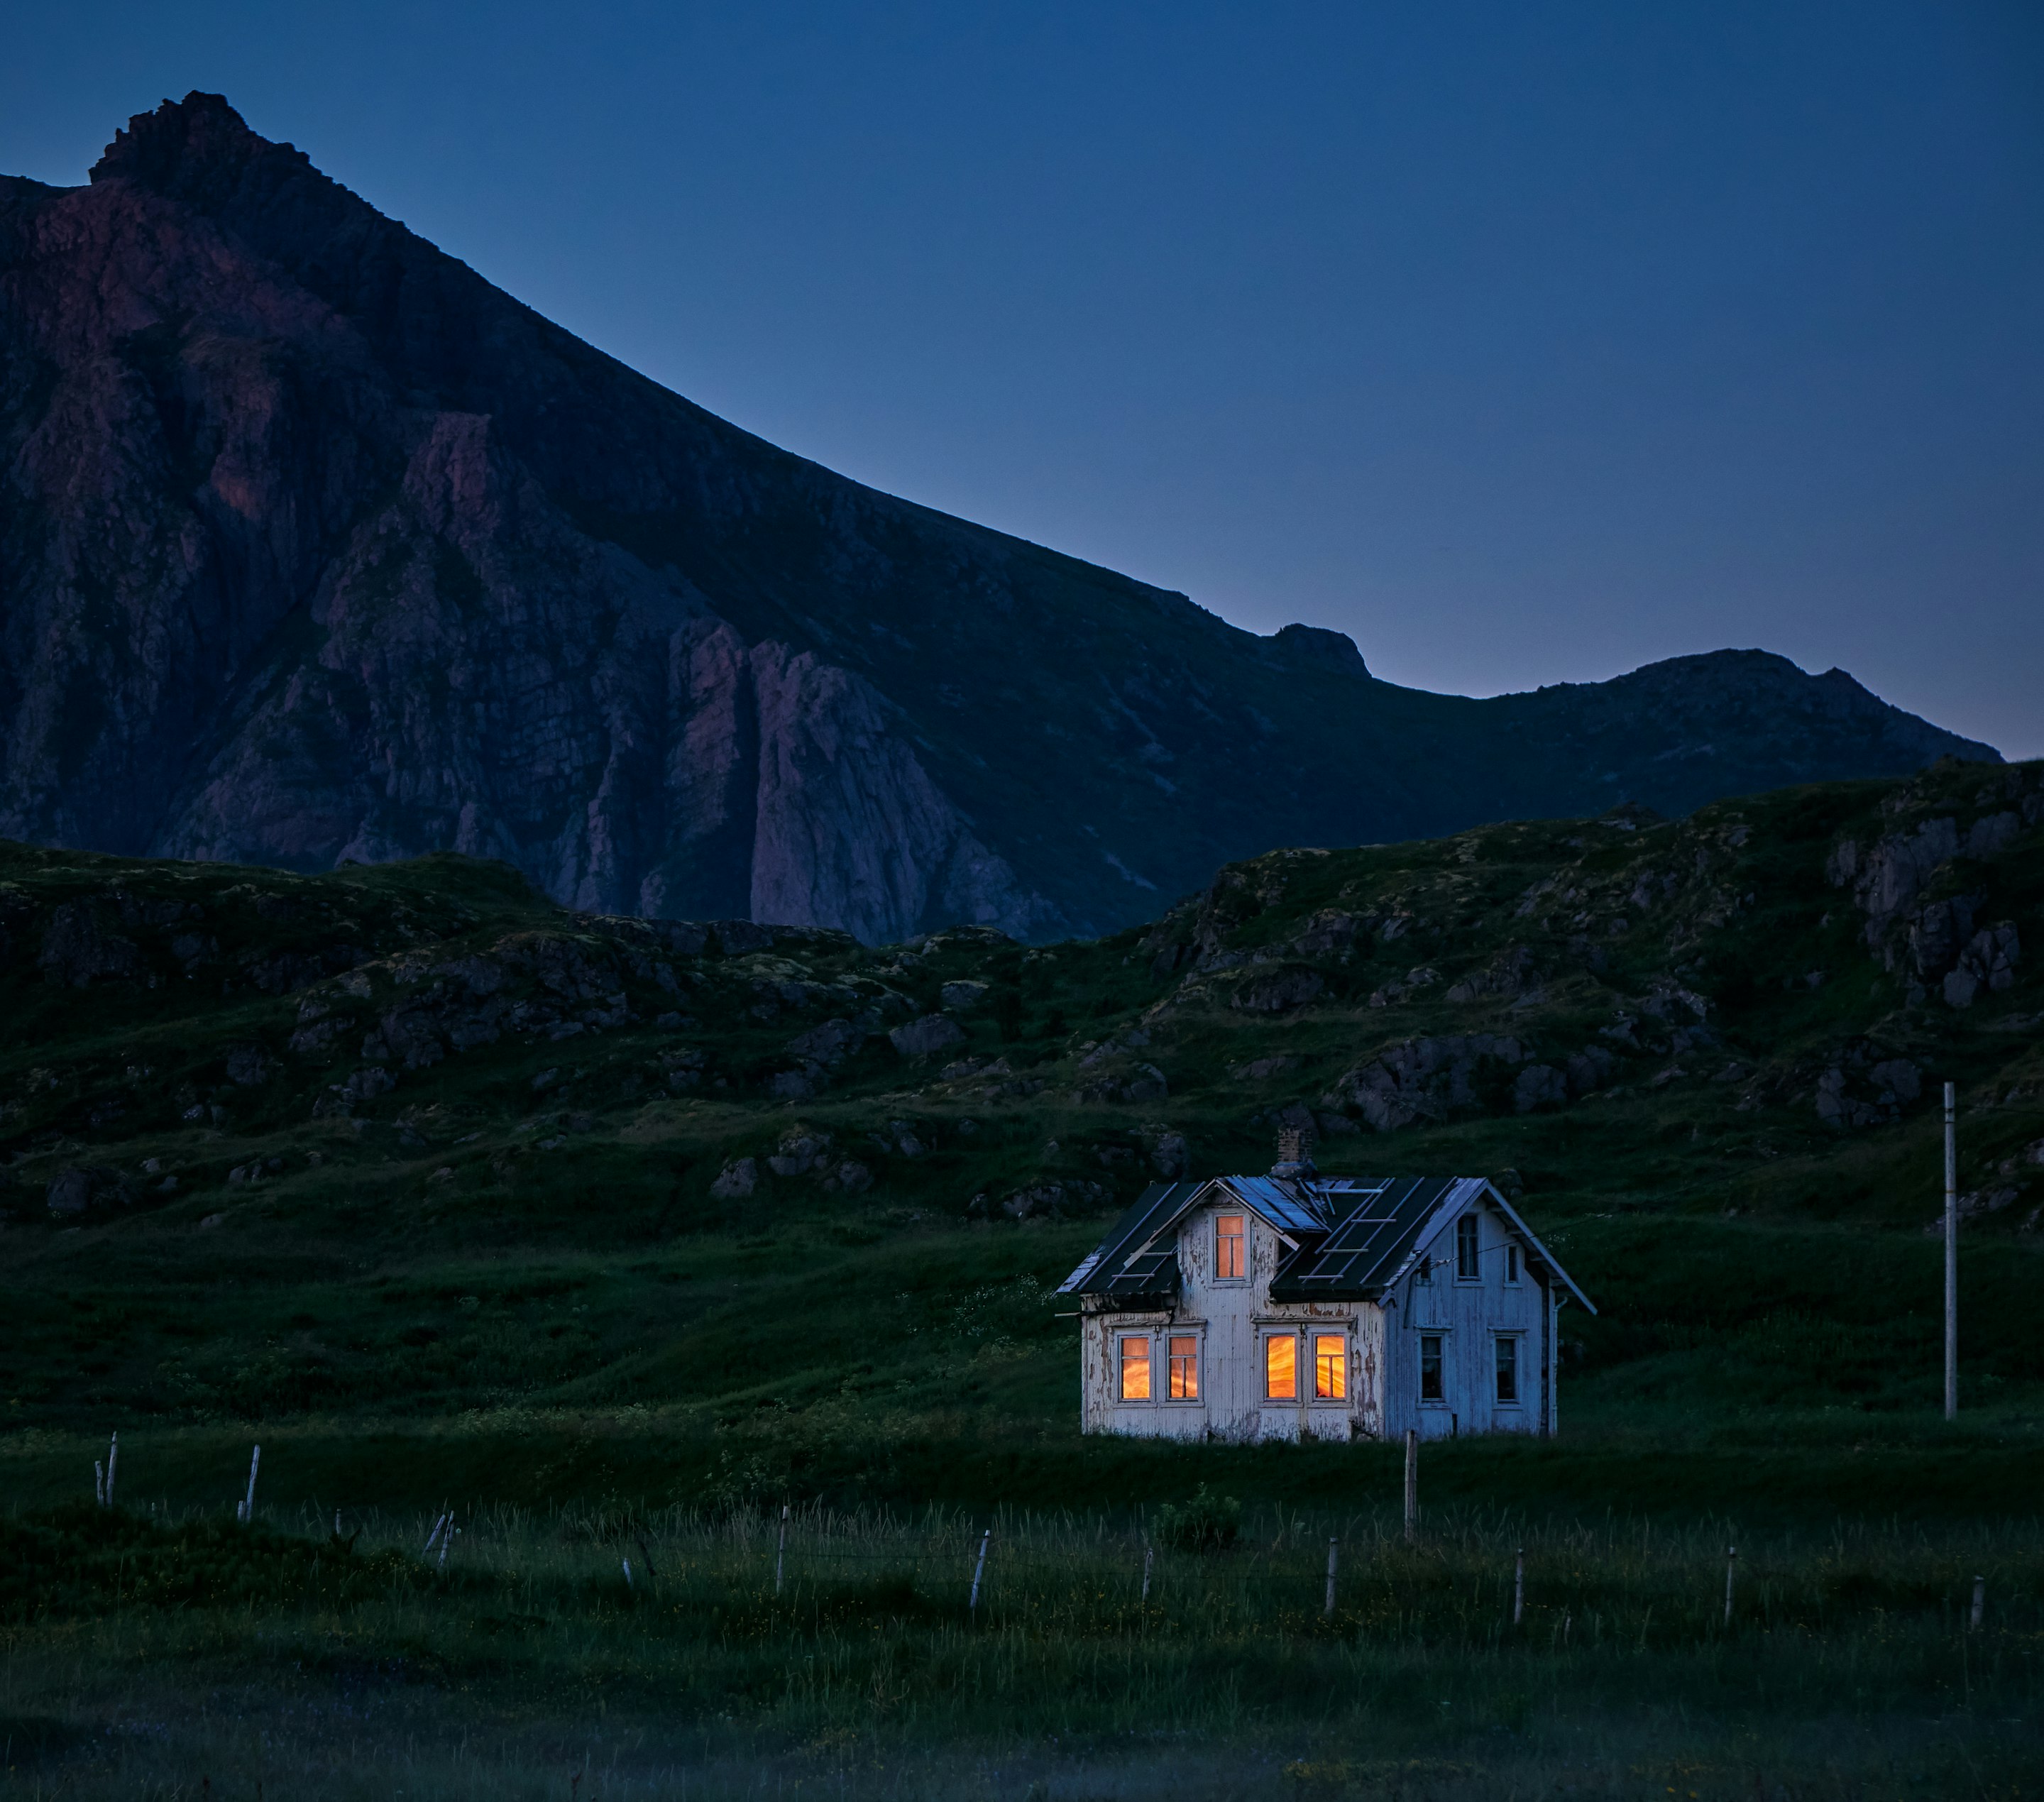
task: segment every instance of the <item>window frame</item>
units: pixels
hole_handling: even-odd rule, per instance
[[[1420,1333],[1416,1370],[1418,1405],[1424,1408],[1447,1408],[1448,1334],[1441,1329],[1427,1329]],[[1427,1346],[1431,1340],[1436,1347],[1438,1393],[1430,1397],[1426,1393]]]
[[[1455,1224],[1455,1281],[1459,1284],[1481,1284],[1482,1278],[1480,1214],[1473,1209],[1458,1217]]]
[[[1113,1329],[1114,1351],[1115,1405],[1143,1407],[1155,1405],[1155,1331],[1147,1327],[1138,1329]],[[1128,1370],[1124,1347],[1135,1341],[1140,1341],[1147,1347],[1143,1366],[1147,1395],[1131,1397],[1126,1392],[1126,1379]]]
[[[1197,1331],[1180,1332],[1167,1328],[1158,1335],[1164,1345],[1164,1393],[1157,1398],[1159,1405],[1185,1408],[1204,1407],[1204,1332]],[[1177,1355],[1170,1348],[1180,1340],[1190,1343],[1194,1383],[1193,1394],[1181,1397],[1171,1393],[1175,1376],[1173,1368]]]
[[[1496,1408],[1517,1408],[1524,1405],[1523,1359],[1521,1353],[1524,1334],[1518,1331],[1500,1331],[1493,1332],[1493,1406]],[[1504,1347],[1511,1347],[1510,1361],[1514,1393],[1509,1399],[1498,1393],[1504,1368]]]
[[[1523,1274],[1523,1261],[1516,1239],[1508,1237],[1505,1244],[1506,1254],[1504,1281],[1507,1285],[1517,1286],[1521,1284]]]
[[[1217,1285],[1243,1285],[1250,1281],[1250,1215],[1246,1210],[1231,1212],[1216,1212],[1213,1216],[1214,1232],[1213,1281]],[[1229,1274],[1223,1273],[1223,1247],[1231,1240],[1239,1258],[1239,1270]],[[1222,1222],[1231,1220],[1241,1222],[1241,1231],[1237,1235],[1224,1235],[1221,1230]]]
[[[1312,1403],[1322,1407],[1346,1408],[1351,1398],[1354,1358],[1351,1335],[1344,1328],[1330,1332],[1314,1327],[1306,1329],[1304,1336],[1312,1343],[1313,1373]],[[1336,1395],[1323,1395],[1320,1392],[1320,1348],[1323,1342],[1332,1340],[1339,1348],[1342,1393]]]
[[[1301,1400],[1300,1331],[1296,1327],[1285,1329],[1266,1327],[1259,1331],[1260,1400],[1262,1404],[1297,1406]],[[1280,1343],[1288,1343],[1293,1350],[1290,1373],[1292,1393],[1281,1396],[1271,1392],[1271,1347]]]

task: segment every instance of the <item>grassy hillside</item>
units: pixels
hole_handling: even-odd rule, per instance
[[[1259,858],[1139,932],[1035,951],[974,931],[873,952],[835,935],[567,915],[498,867],[449,858],[317,876],[0,851],[0,1098],[8,1327],[0,1347],[0,1756],[24,1794],[604,1796],[1388,1798],[2027,1795],[2038,1762],[2044,1431],[2034,1312],[2044,1168],[2038,947],[2044,943],[2044,768],[1945,765],[1907,783],[1804,788],[1662,823],[1641,815],[1489,828],[1439,842]],[[1395,1449],[1088,1442],[1076,1433],[1076,1327],[1051,1292],[1119,1205],[1157,1174],[1264,1168],[1281,1125],[1311,1130],[1323,1168],[1493,1174],[1600,1304],[1568,1316],[1558,1442],[1467,1439],[1425,1451],[1421,1535],[1404,1540]],[[1961,1093],[1965,1414],[1938,1417],[1940,1082]],[[1159,1512],[1206,1486],[1247,1504],[1231,1550],[1185,1550]],[[85,1500],[117,1429],[120,1508]],[[255,1440],[263,1448],[255,1524],[232,1524]],[[451,1560],[420,1550],[445,1508],[462,1527]]]
[[[285,1492],[419,1502],[452,1485],[538,1501],[578,1493],[1011,1502],[1155,1500],[1220,1471],[1247,1492],[1344,1499],[1391,1475],[1370,1454],[1083,1447],[1075,1434],[1076,1331],[1049,1293],[1114,1210],[1158,1174],[1264,1168],[1281,1124],[1307,1126],[1323,1169],[1495,1174],[1600,1305],[1568,1318],[1560,1448],[1456,1448],[1432,1480],[1471,1496],[1570,1505],[1847,1505],[1878,1485],[1900,1511],[1999,1513],[2040,1473],[2034,1314],[2044,1182],[2044,767],[1944,764],[1913,780],[1790,790],[1665,823],[1640,814],[1483,828],[1435,843],[1275,854],[1222,870],[1209,891],[1120,937],[1032,951],[978,929],[874,951],[830,932],[598,918],[562,913],[501,867],[448,856],[316,877],[7,847],[0,855],[0,1105],[10,1329],[0,1344],[0,1446],[23,1495],[76,1493],[86,1436],[119,1427],[150,1494],[211,1494],[259,1423]],[[1930,1417],[1938,1390],[1939,1082],[1961,1090],[1966,1427],[1958,1453]]]

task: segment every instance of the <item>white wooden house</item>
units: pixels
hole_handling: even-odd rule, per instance
[[[1557,1431],[1558,1313],[1570,1301],[1596,1309],[1493,1185],[1482,1178],[1327,1178],[1295,1160],[1262,1177],[1233,1176],[1151,1186],[1060,1288],[1081,1298],[1082,1429],[1086,1432],[1233,1440],[1401,1438],[1409,1427],[1427,1438],[1509,1431],[1550,1436]]]

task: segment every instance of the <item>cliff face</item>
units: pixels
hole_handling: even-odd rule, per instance
[[[1837,671],[1819,679],[1759,655],[1680,660],[1616,683],[1472,703],[1376,683],[1339,636],[1296,628],[1259,640],[1174,596],[863,488],[755,440],[580,344],[245,125],[222,99],[197,94],[131,121],[80,190],[0,178],[0,833],[47,843],[320,868],[447,847],[505,859],[563,902],[586,909],[831,924],[874,941],[959,920],[1036,938],[1133,920],[1230,859],[1283,841],[1381,839],[1633,798],[1667,809],[1797,778],[1900,773],[1946,752],[1993,756],[1882,704]]]

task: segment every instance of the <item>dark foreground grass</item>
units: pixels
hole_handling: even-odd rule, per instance
[[[1139,1526],[1073,1515],[1004,1515],[993,1523],[976,1610],[969,1604],[986,1522],[798,1511],[783,1534],[774,1514],[613,1508],[470,1515],[446,1566],[422,1555],[425,1516],[313,1523],[247,1533],[241,1572],[216,1527],[73,1509],[10,1523],[0,1704],[13,1787],[31,1796],[1407,1796],[2026,1795],[2044,1751],[2038,1722],[2044,1637],[2044,1534],[2035,1528],[1843,1529],[1747,1538],[1727,1624],[1722,1525],[1547,1524],[1449,1512],[1409,1546],[1385,1514],[1263,1509],[1229,1551],[1189,1554],[1149,1546]],[[222,1594],[180,1597],[161,1573],[195,1554]],[[1324,1612],[1328,1541],[1339,1551],[1333,1614]],[[1514,1624],[1514,1559],[1523,1548],[1524,1609]],[[1985,1579],[1981,1624],[1969,1620],[1974,1577]]]

